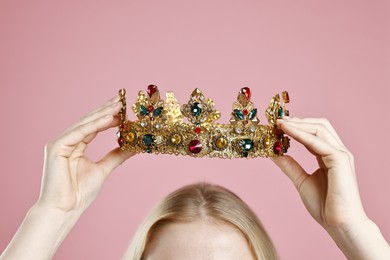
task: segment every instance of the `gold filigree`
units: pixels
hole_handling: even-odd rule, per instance
[[[206,156],[224,158],[262,157],[280,156],[287,152],[290,139],[276,126],[276,120],[289,113],[284,104],[289,103],[289,97],[287,92],[282,92],[282,103],[279,94],[273,97],[266,111],[266,116],[268,120],[268,125],[260,125],[257,115],[257,109],[251,101],[251,90],[246,87],[242,88],[238,94],[237,101],[233,103],[230,124],[218,124],[214,122],[222,115],[215,108],[213,100],[205,97],[199,89],[195,89],[190,96],[188,103],[180,105],[172,92],[167,92],[165,102],[161,98],[157,86],[149,85],[146,93],[140,91],[136,101],[132,108],[137,115],[138,121],[128,121],[126,113],[126,92],[123,88],[119,92],[123,107],[120,112],[122,121],[118,133],[118,143],[123,150],[139,153],[143,152],[182,155],[188,155],[194,157],[201,157]],[[183,117],[187,118],[188,122],[183,122]]]

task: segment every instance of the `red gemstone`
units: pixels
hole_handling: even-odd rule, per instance
[[[147,109],[148,111],[149,112],[153,111],[154,108],[151,104],[150,107],[149,105]]]
[[[290,101],[289,95],[287,91],[284,91],[282,94],[283,101],[286,103],[289,103]]]
[[[244,123],[246,126],[248,124],[248,120],[245,120]]]
[[[200,127],[196,127],[195,130],[196,133],[199,134],[201,133],[201,128]]]
[[[197,153],[201,152],[202,148],[202,143],[198,140],[192,140],[189,145],[189,149],[191,153],[197,154]]]
[[[273,150],[275,154],[280,154],[280,153],[282,150],[282,146],[280,142],[275,142]]]
[[[244,109],[243,112],[244,115],[247,115],[248,114],[248,110],[246,109]]]
[[[122,138],[123,137],[119,137],[117,140],[118,143],[121,148],[124,142]]]
[[[249,101],[251,96],[251,92],[249,88],[247,87],[245,87],[241,89],[241,93],[245,95],[246,99]]]
[[[156,85],[149,85],[147,89],[147,92],[150,98],[158,89]]]

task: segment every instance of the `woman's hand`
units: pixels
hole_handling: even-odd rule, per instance
[[[313,154],[318,163],[318,169],[311,174],[307,173],[295,159],[287,155],[273,158],[273,160],[292,181],[299,193],[306,208],[311,215],[332,237],[349,259],[386,259],[390,258],[390,250],[387,244],[376,225],[368,218],[362,206],[355,174],[354,159],[352,155],[345,146],[328,120],[324,119],[311,119],[287,118],[277,121],[277,125],[288,135],[306,147],[309,152]]]
[[[133,154],[123,151],[118,147],[108,153],[98,162],[93,162],[86,157],[85,152],[88,144],[95,138],[98,133],[120,124],[118,113],[122,107],[118,96],[112,99],[82,118],[56,139],[48,143],[45,148],[45,157],[41,192],[37,203],[31,208],[20,227],[8,246],[0,257],[1,260],[12,259],[27,259],[31,260],[52,259],[57,249],[84,211],[95,199],[102,185],[113,169],[119,165]]]
[[[119,125],[120,121],[118,114],[122,106],[118,95],[101,106],[89,113],[68,129],[60,136],[47,144],[45,148],[45,159],[41,192],[38,202],[40,206],[55,208],[67,212],[75,210],[82,212],[89,206],[96,197],[102,185],[113,169],[119,165],[132,155],[128,152],[124,152],[118,147],[111,151],[98,162],[93,162],[86,157],[85,152],[87,146],[96,136],[100,132]]]

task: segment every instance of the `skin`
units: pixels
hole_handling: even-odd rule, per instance
[[[118,95],[82,118],[69,128],[60,136],[48,142],[45,148],[45,157],[41,193],[36,203],[32,206],[11,242],[0,257],[1,260],[10,259],[40,259],[51,259],[62,242],[82,214],[95,199],[106,179],[112,171],[133,155],[117,148],[107,153],[101,160],[94,162],[86,158],[85,151],[89,143],[101,132],[121,124],[117,115],[121,108]],[[294,158],[288,155],[272,159],[276,164],[294,184],[306,208],[312,217],[326,230],[348,259],[390,259],[390,248],[376,224],[366,215],[361,202],[356,179],[353,156],[341,141],[333,127],[326,119],[308,118],[286,118],[277,122],[278,126],[288,135],[306,147],[308,151],[318,163],[318,169],[312,173],[307,173]],[[168,229],[165,235],[174,237]],[[245,250],[246,246],[240,249]]]
[[[189,223],[170,223],[159,228],[152,238],[148,245],[145,255],[145,260],[179,260],[183,259],[192,260],[255,260],[250,249],[247,241],[241,232],[237,229],[231,226],[213,221],[214,220],[201,219],[201,220]]]

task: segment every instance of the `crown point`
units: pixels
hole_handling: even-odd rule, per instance
[[[241,89],[241,93],[244,95],[245,95],[247,101],[249,101],[251,97],[251,92],[249,88],[248,87],[244,87]]]
[[[149,85],[147,89],[147,92],[150,98],[154,93],[155,93],[159,90],[158,89],[156,85]]]
[[[282,98],[284,103],[289,103],[290,101],[289,95],[287,91],[283,91],[282,94]]]

